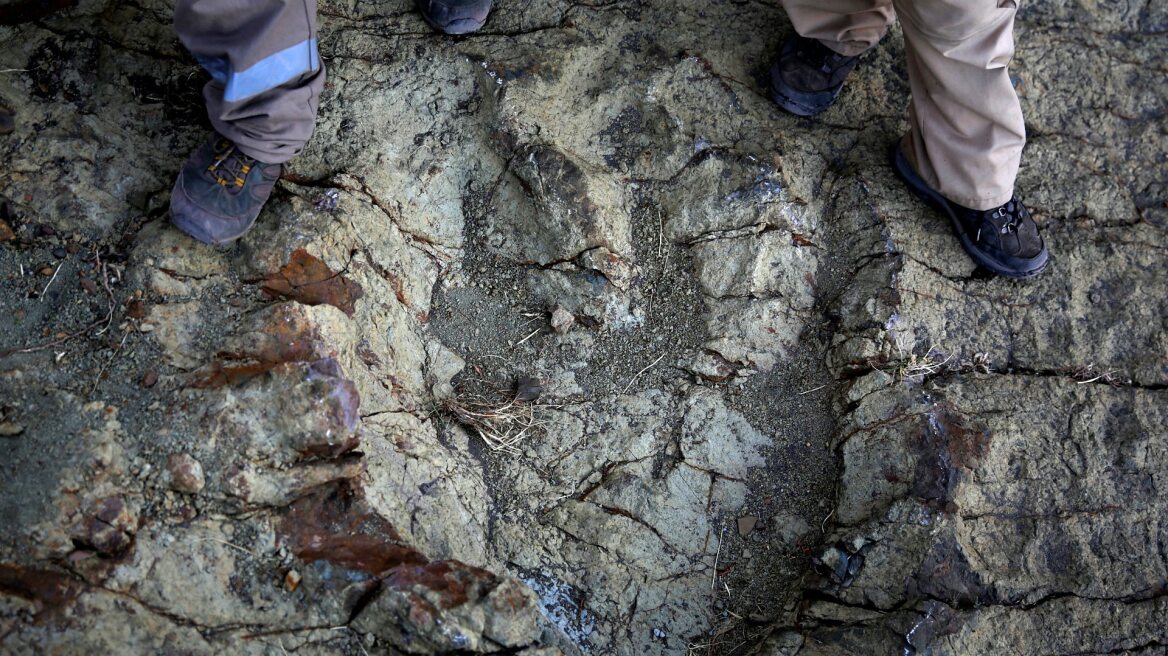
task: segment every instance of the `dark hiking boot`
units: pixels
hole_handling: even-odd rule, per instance
[[[985,210],[975,210],[953,203],[927,185],[911,166],[898,141],[893,147],[893,161],[896,172],[916,195],[937,208],[947,216],[963,248],[976,263],[997,274],[1011,278],[1030,278],[1042,272],[1048,263],[1049,255],[1037,226],[1026,207],[1015,197],[1002,206]]]
[[[779,57],[770,70],[771,82],[771,98],[781,107],[794,114],[801,116],[812,116],[825,110],[836,100],[848,75],[855,66],[859,58],[839,54],[817,41],[793,33],[783,44]]]
[[[210,244],[223,244],[240,238],[251,228],[273,189],[282,169],[281,165],[260,162],[244,154],[229,140],[215,133],[212,138],[192,154],[182,169],[174,186],[171,199],[171,220],[180,230],[202,242]]]
[[[436,29],[447,34],[455,35],[471,33],[481,28],[485,23],[492,6],[492,0],[415,0],[416,4],[425,20]]]

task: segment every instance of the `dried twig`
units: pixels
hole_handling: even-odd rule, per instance
[[[654,366],[664,358],[666,354],[664,353],[651,363],[636,373],[630,380],[626,387],[622,390],[622,394],[626,393],[640,375]]]
[[[512,345],[512,348],[515,348],[527,341],[540,332],[541,328],[537,328],[537,329],[533,331],[525,337]]]
[[[46,284],[39,296],[38,299],[39,302],[43,302],[45,295],[47,291],[51,285],[55,280],[60,271],[63,266],[64,262],[60,262],[54,271],[50,279]]]
[[[105,321],[106,325],[99,331],[95,334],[99,336],[108,330],[113,321],[115,303],[114,296],[109,284],[107,271],[105,263],[101,261],[99,254],[95,250],[95,262],[100,268],[103,286],[108,294],[109,302],[107,316]]]
[[[725,532],[725,525],[722,525],[719,535],[717,550],[711,581],[711,590],[713,590],[716,584],[718,571],[718,566],[720,559],[720,555],[722,539]]]
[[[248,549],[225,540],[220,539],[218,538],[209,537],[205,538],[200,538],[192,541],[193,543],[208,542],[216,542],[235,549],[254,557],[258,557],[258,554]]]
[[[78,330],[46,343],[28,347],[8,349],[0,352],[0,358],[22,353],[31,353],[53,348],[84,334],[105,322],[105,326],[94,335],[99,336],[107,330],[112,323],[115,305],[115,300],[113,292],[109,285],[105,270],[105,265],[101,262],[100,257],[95,251],[95,262],[101,267],[103,284],[108,296],[108,307],[107,316],[91,323]]]
[[[89,393],[90,396],[95,392],[100,383],[103,374],[120,352],[131,332],[127,331],[124,335],[121,341],[109,358],[102,366],[96,375],[94,383]]]

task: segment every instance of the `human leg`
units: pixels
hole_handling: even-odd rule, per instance
[[[909,112],[911,130],[903,145],[910,162],[923,180],[950,200],[973,209],[989,209],[1010,201],[1025,139],[1024,119],[1007,68],[1014,51],[1012,32],[1015,7],[1013,0],[894,0],[905,37],[908,73],[912,99]]]
[[[1015,195],[1014,184],[1025,139],[1024,119],[1007,68],[1013,53],[1012,25],[1016,7],[1013,0],[894,0],[905,38],[912,103],[909,110],[910,130],[893,151],[895,168],[912,190],[946,213],[964,250],[983,267],[1004,276],[1022,278],[1039,274],[1047,264],[1048,254],[1033,217]]]
[[[832,50],[844,56],[856,56],[878,43],[895,19],[891,0],[783,0],[782,4],[797,34],[805,38],[816,40]]]
[[[783,4],[796,32],[784,41],[778,60],[770,70],[772,99],[783,108],[797,115],[812,116],[828,108],[839,95],[847,76],[855,66],[859,54],[872,47],[880,40],[895,17],[890,0],[784,0]]]
[[[299,153],[313,132],[319,95],[325,79],[316,44],[315,0],[178,0],[175,13],[176,33],[212,77],[203,90],[209,118],[216,133],[186,161],[171,195],[171,217],[176,226],[198,240],[215,244],[236,240],[252,226],[280,174],[283,163]]]

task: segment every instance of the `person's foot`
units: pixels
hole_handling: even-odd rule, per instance
[[[485,23],[492,6],[492,0],[415,0],[417,6],[425,20],[436,29],[447,34],[457,35],[473,32],[481,28]]]
[[[826,110],[837,98],[847,77],[858,61],[858,57],[838,54],[818,41],[793,33],[783,44],[779,57],[770,70],[772,99],[781,107],[794,114],[801,116],[811,116]]]
[[[281,164],[266,164],[244,154],[229,140],[216,133],[202,146],[192,154],[182,169],[172,191],[171,202],[171,219],[175,226],[195,239],[208,244],[221,244],[233,241],[244,235],[253,225],[282,171]]]
[[[1035,223],[1028,210],[1016,196],[1002,206],[985,210],[970,209],[950,201],[927,185],[911,166],[898,141],[892,148],[894,168],[909,188],[919,197],[936,207],[947,216],[963,248],[976,263],[997,274],[1011,278],[1029,278],[1037,275],[1044,270],[1049,260],[1049,253]]]

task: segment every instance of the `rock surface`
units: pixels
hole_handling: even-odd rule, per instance
[[[12,328],[0,332],[0,645],[2,653],[244,653],[369,654],[510,653],[531,654],[1158,653],[1167,642],[1164,467],[1168,419],[1168,215],[1163,38],[1168,12],[1153,3],[1037,2],[1019,16],[1014,74],[1031,132],[1018,185],[1055,254],[1049,272],[1025,285],[978,273],[937,216],[905,192],[884,160],[885,145],[906,129],[903,45],[896,31],[858,67],[839,103],[816,121],[786,116],[766,98],[766,68],[788,26],[778,5],[732,2],[499,2],[485,31],[462,39],[433,35],[407,1],[320,3],[320,45],[330,73],[315,137],[291,166],[253,232],[229,249],[199,246],[166,223],[171,177],[208,130],[199,91],[205,76],[173,36],[169,2],[0,3],[0,305]]]

